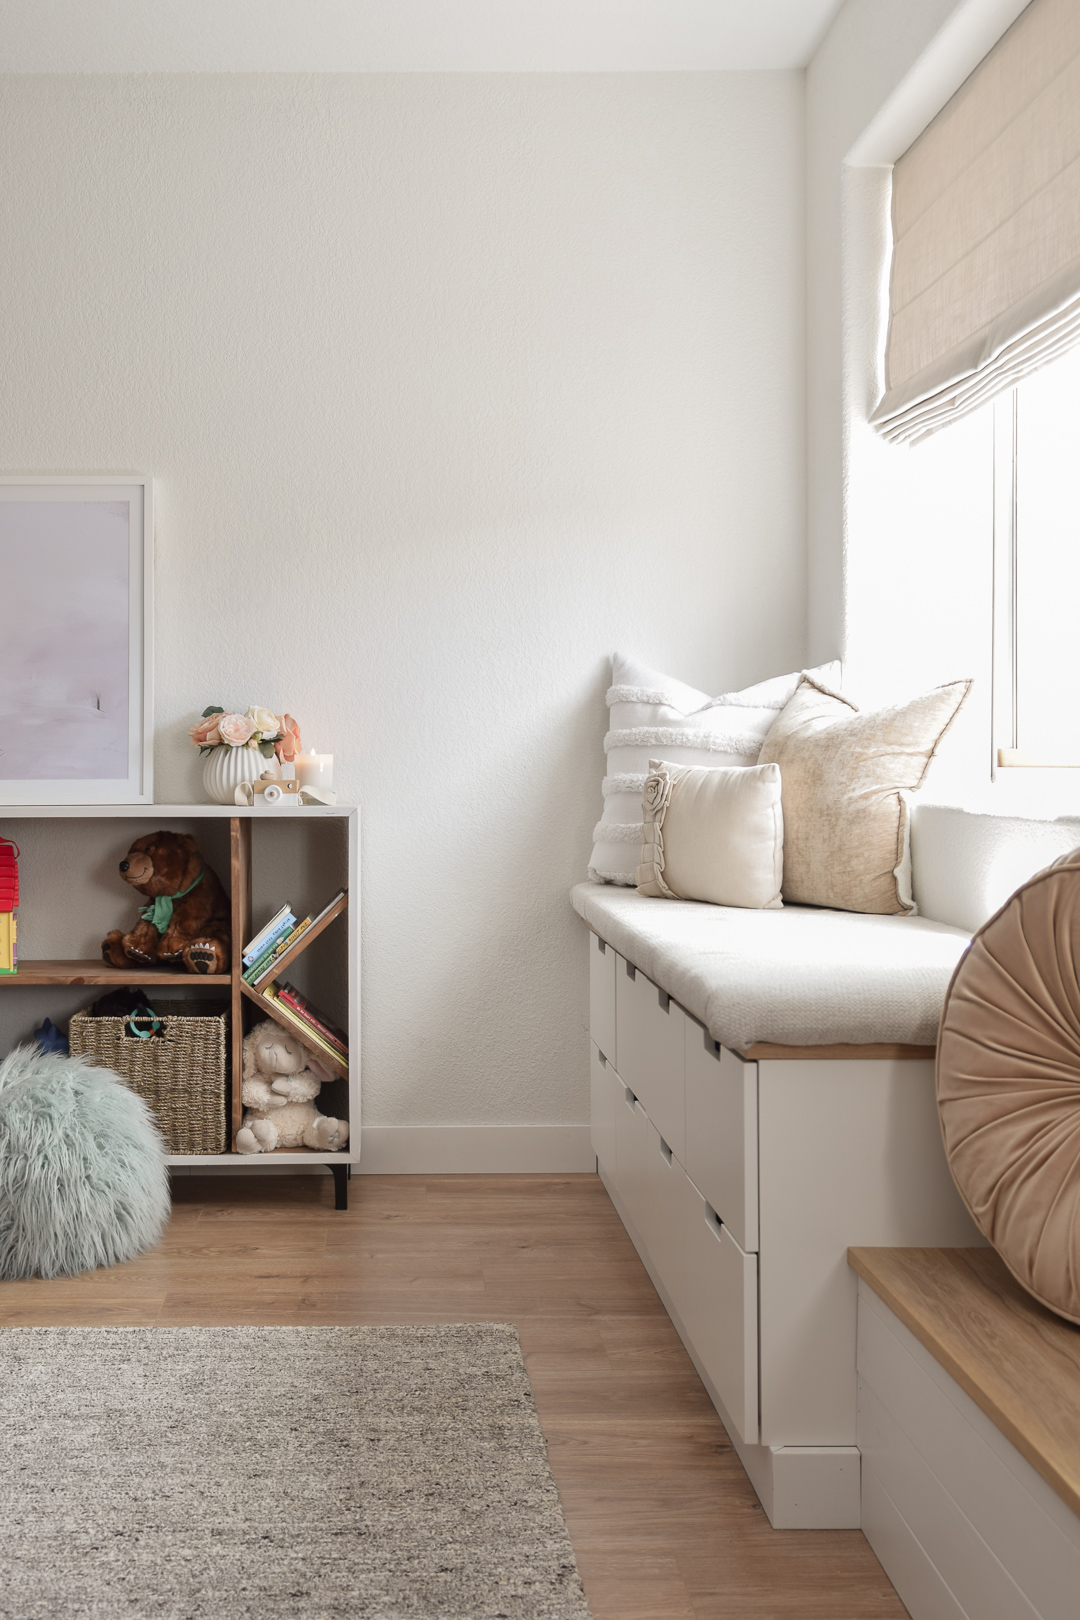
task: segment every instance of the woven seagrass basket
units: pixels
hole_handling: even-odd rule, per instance
[[[228,1003],[217,999],[149,999],[156,1019],[117,1008],[122,998],[112,995],[71,1016],[69,1034],[70,1052],[92,1058],[114,1072],[152,1108],[170,1154],[217,1154],[227,1151]]]

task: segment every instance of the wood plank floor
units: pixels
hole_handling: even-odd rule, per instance
[[[555,1474],[595,1620],[901,1620],[906,1613],[860,1532],[773,1532],[717,1416],[597,1176],[355,1177],[348,1212],[334,1212],[331,1178],[251,1176],[175,1180],[173,1220],[159,1249],[129,1265],[74,1279],[0,1284],[0,1322],[6,1325],[89,1324],[299,1324],[512,1321],[521,1337]]]

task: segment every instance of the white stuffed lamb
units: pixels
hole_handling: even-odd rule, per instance
[[[347,1122],[321,1115],[312,1100],[320,1093],[324,1072],[300,1040],[275,1022],[268,1019],[254,1027],[243,1042],[242,1101],[247,1111],[236,1139],[236,1150],[242,1153],[270,1152],[279,1147],[307,1147],[325,1152],[344,1148],[350,1131]]]

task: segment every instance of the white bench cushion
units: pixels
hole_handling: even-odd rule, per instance
[[[604,939],[706,1026],[715,1040],[740,1051],[760,1041],[794,1046],[851,1043],[934,1044],[949,980],[971,937],[966,931],[921,917],[870,915],[789,905],[780,911],[746,910],[689,901],[658,900],[606,885],[579,882],[570,893],[575,910]]]

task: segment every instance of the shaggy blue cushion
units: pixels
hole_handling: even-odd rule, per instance
[[[70,1275],[126,1261],[156,1244],[169,1217],[170,1203],[164,1146],[148,1106],[108,1070],[91,1066],[82,1058],[43,1053],[31,1045],[17,1048],[0,1064],[0,1279]]]

